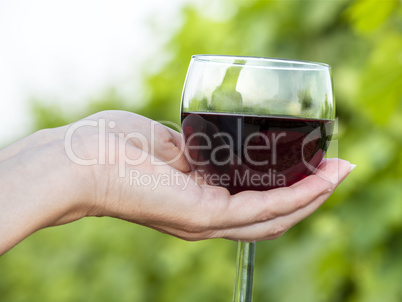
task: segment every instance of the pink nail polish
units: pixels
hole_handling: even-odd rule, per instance
[[[355,169],[356,165],[354,164],[350,164],[349,173],[354,169]]]

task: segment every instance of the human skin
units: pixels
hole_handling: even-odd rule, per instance
[[[214,238],[248,241],[258,241],[278,238],[294,225],[311,214],[331,195],[333,191],[354,167],[349,162],[338,159],[324,160],[316,172],[291,186],[262,192],[248,191],[232,195],[224,188],[208,185],[196,178],[183,154],[183,144],[181,134],[171,129],[139,115],[122,111],[104,111],[88,117],[76,123],[57,128],[41,130],[5,148],[0,151],[0,256],[31,234],[43,228],[69,223],[88,216],[108,216],[126,220],[187,240],[200,240]],[[169,185],[158,185],[129,182],[132,170],[138,175],[175,175],[180,181],[171,181]],[[104,129],[100,131],[100,125],[105,125]],[[102,152],[99,146],[106,146]],[[89,164],[91,160],[97,162]]]

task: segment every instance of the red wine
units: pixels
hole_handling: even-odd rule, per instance
[[[182,113],[182,129],[186,144],[186,156],[193,169],[210,184],[226,187],[233,194],[246,190],[266,190],[291,185],[296,182],[311,174],[321,161],[328,147],[333,132],[333,121],[329,120],[311,119],[276,116],[262,116],[216,113]]]

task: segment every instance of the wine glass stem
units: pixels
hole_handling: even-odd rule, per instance
[[[255,246],[255,242],[248,243],[239,241],[238,243],[237,260],[237,264],[235,282],[233,296],[233,302],[251,302],[252,300],[253,274],[254,266]]]

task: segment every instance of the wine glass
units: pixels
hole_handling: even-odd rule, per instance
[[[186,156],[193,169],[211,185],[223,186],[232,194],[247,190],[268,190],[290,185],[313,173],[323,158],[327,149],[332,135],[335,112],[330,67],[322,63],[277,59],[212,55],[194,55],[191,60],[183,89],[181,109],[182,130],[186,145]],[[252,293],[255,243],[238,242],[237,263],[233,301],[251,301]]]

